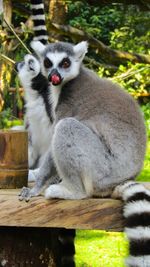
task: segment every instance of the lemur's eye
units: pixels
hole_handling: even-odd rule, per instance
[[[44,60],[44,64],[45,68],[50,68],[54,65],[53,64],[49,58],[47,56]]]
[[[69,58],[64,58],[59,65],[61,68],[69,68],[71,64],[71,62]]]

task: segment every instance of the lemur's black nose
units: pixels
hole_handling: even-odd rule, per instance
[[[17,61],[14,66],[15,71],[18,72],[18,67],[19,63]]]

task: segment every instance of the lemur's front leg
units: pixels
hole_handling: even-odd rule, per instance
[[[35,172],[35,183],[33,187],[31,188],[27,187],[23,187],[20,193],[19,194],[19,200],[22,200],[29,201],[30,198],[36,196],[40,195],[44,189],[48,182],[53,182],[53,176],[56,172],[56,170],[54,166],[52,157],[50,152],[48,152],[43,163],[39,169]]]
[[[30,97],[30,107],[32,110],[32,103],[38,99],[39,95],[39,90],[40,92],[44,92],[47,90],[48,86],[48,82],[44,76],[42,75],[41,70],[40,64],[37,58],[36,58],[32,55],[26,55],[23,62],[17,63],[16,66],[16,70],[18,71],[18,75],[23,86],[25,90],[25,94],[27,99],[27,104],[28,106],[28,101]],[[31,197],[39,195],[42,191],[44,187],[44,186],[49,179],[51,175],[51,172],[53,164],[51,157],[51,154],[49,153],[45,161],[46,167],[40,168],[34,172],[35,180],[35,184],[33,188],[31,189],[27,187],[23,187],[19,195],[19,199],[28,201]],[[30,149],[33,146],[29,146],[29,166],[31,166],[37,160],[38,156],[38,155],[34,147]],[[29,177],[32,171],[30,169],[29,173]],[[29,133],[31,129],[28,129]],[[30,128],[30,124],[29,127]]]

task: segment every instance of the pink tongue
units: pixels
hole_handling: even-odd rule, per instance
[[[52,83],[56,85],[60,83],[60,77],[55,74],[53,76],[52,74],[51,81]]]

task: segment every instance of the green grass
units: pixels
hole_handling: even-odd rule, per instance
[[[78,230],[77,232],[76,245],[76,267],[124,267],[124,258],[127,254],[127,242],[124,237],[124,234],[122,233],[109,232],[94,230]]]
[[[127,255],[128,248],[127,242],[125,238],[123,233],[119,233],[109,232],[94,230],[78,230],[76,240],[76,267],[125,267],[124,263],[124,259]],[[143,169],[141,173],[137,178],[138,181],[145,181],[150,182],[150,140],[147,146],[147,150],[144,163]]]
[[[147,144],[147,149],[145,158],[144,165],[142,171],[138,177],[137,178],[138,181],[150,182],[150,139],[149,142]]]

